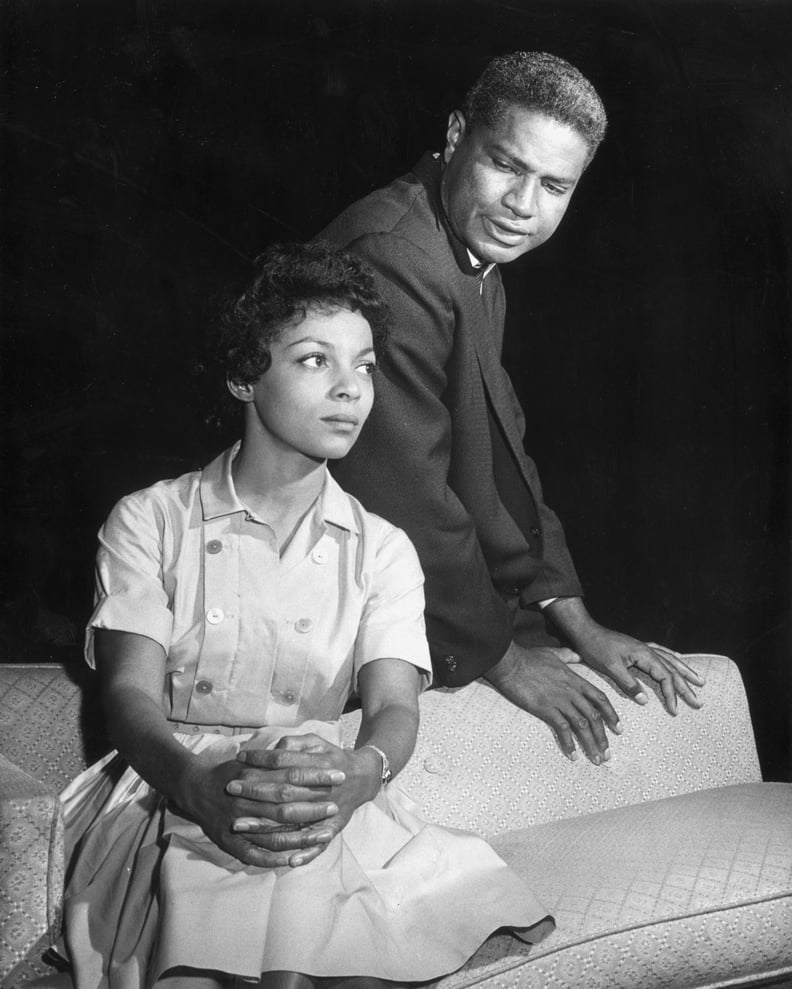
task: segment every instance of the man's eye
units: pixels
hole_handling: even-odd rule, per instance
[[[300,363],[307,367],[316,368],[327,366],[327,360],[324,354],[310,354],[300,359]]]
[[[561,196],[565,194],[567,190],[565,187],[559,186],[552,183],[545,183],[544,188],[553,195]]]
[[[492,160],[494,165],[500,170],[509,172],[516,173],[516,169],[508,162],[504,160],[497,158],[492,157]]]

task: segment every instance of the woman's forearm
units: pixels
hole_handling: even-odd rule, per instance
[[[391,773],[395,776],[403,769],[413,752],[417,735],[419,720],[417,706],[398,703],[392,703],[371,714],[363,716],[355,745],[356,750],[372,744],[386,753]]]

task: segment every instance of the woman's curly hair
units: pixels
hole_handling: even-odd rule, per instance
[[[281,243],[272,245],[256,258],[254,278],[247,288],[227,306],[221,317],[219,331],[213,348],[215,359],[224,369],[227,378],[242,384],[253,384],[271,365],[270,347],[288,327],[304,319],[310,312],[329,313],[344,310],[361,313],[371,327],[375,353],[379,356],[384,347],[390,315],[387,305],[375,286],[373,273],[359,257],[325,242]]]

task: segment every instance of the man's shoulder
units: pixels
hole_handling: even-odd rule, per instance
[[[435,202],[426,180],[416,173],[425,160],[421,161],[416,169],[396,179],[388,185],[374,191],[352,204],[339,214],[317,237],[347,247],[366,238],[387,237],[400,238],[426,249],[435,241],[442,243],[446,238],[438,219]]]
[[[414,551],[411,541],[403,529],[398,527],[380,515],[367,509],[359,499],[338,485],[338,482],[333,479],[336,489],[345,500],[351,512],[355,528],[364,546],[364,550],[376,557],[387,547],[392,551],[404,552],[410,557]]]

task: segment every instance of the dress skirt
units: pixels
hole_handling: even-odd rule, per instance
[[[367,976],[400,982],[433,980],[461,967],[490,934],[504,928],[533,943],[553,930],[553,920],[525,885],[480,837],[428,824],[408,796],[393,783],[356,811],[343,831],[308,866],[271,868],[249,867],[222,851],[113,753],[80,775],[63,793],[68,861],[64,952],[72,963],[76,989],[146,989],[176,966],[224,973],[256,982],[264,971],[287,970],[318,977]],[[270,748],[283,735],[313,731],[340,745],[339,723],[309,722],[297,729],[266,727],[251,735],[175,734],[180,742],[196,752],[212,748],[212,756],[233,758],[242,744]]]

